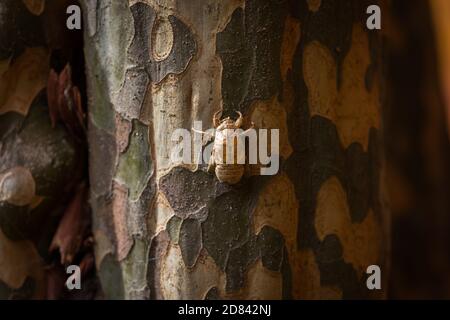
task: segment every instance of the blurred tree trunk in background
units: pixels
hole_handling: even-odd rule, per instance
[[[82,44],[79,32],[69,33],[65,27],[66,7],[74,1],[67,0],[55,1],[1,0],[0,5],[0,299],[61,298],[64,293],[64,285],[66,278],[64,267],[65,261],[61,264],[57,253],[51,256],[49,249],[53,239],[58,250],[61,244],[54,236],[62,216],[66,216],[68,204],[77,192],[77,187],[83,179],[85,165],[83,153],[83,141],[76,141],[61,122],[52,127],[46,92],[48,75],[51,68],[60,71],[65,63],[77,61],[73,54]],[[80,241],[84,240],[83,231],[89,232],[89,211],[83,211],[86,215],[77,215],[70,226],[71,231],[66,229],[63,236],[65,243],[73,244],[73,232]],[[77,248],[69,248],[69,263],[79,263]],[[83,72],[82,64],[75,64],[74,76],[79,79]],[[89,288],[90,278],[85,276],[85,288]],[[84,289],[78,296],[89,297]],[[82,224],[86,229],[75,229]]]
[[[392,232],[392,278],[390,298],[450,298],[450,279],[448,273],[450,266],[450,174],[450,147],[446,129],[445,105],[439,71],[445,70],[445,63],[438,69],[436,47],[445,46],[448,23],[443,23],[442,13],[448,22],[450,12],[439,6],[449,1],[432,0],[428,1],[392,1],[392,40],[389,44],[389,94],[391,98],[386,115],[386,152],[388,161],[390,201],[393,219]],[[435,10],[435,25],[439,38],[434,37],[433,21],[430,12],[430,2]]]
[[[445,99],[447,120],[447,129],[450,125],[450,18],[449,20],[450,12],[450,2],[443,0],[433,0],[430,1],[432,13],[434,30],[436,35],[436,40],[438,63],[441,86],[440,87],[443,92],[443,98]],[[449,136],[450,138],[450,130],[448,130]]]
[[[374,263],[381,266],[384,290],[386,286],[389,233],[389,221],[384,202],[381,115],[384,98],[383,50],[380,32],[366,30],[366,7],[378,1],[281,1],[237,0],[167,1],[84,0],[83,5],[89,105],[90,175],[97,266],[106,298],[214,299],[239,298],[351,298],[382,297],[385,291],[369,293],[366,287],[366,268]],[[222,108],[224,117],[240,111],[259,128],[280,128],[280,172],[275,176],[248,176],[235,186],[222,184],[202,166],[177,165],[171,162],[172,132],[179,128],[191,129],[194,120],[203,120],[203,129],[211,127],[213,113]]]

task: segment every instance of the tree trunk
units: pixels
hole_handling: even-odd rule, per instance
[[[336,1],[230,0],[168,1],[84,0],[83,5],[89,105],[90,176],[97,266],[105,295],[110,298],[143,299],[242,299],[361,298],[384,296],[384,291],[370,292],[366,286],[366,267],[375,264],[381,266],[384,290],[386,283],[389,235],[388,216],[384,205],[382,136],[380,132],[383,100],[383,58],[380,32],[366,30],[366,9],[369,3],[358,1]],[[236,185],[221,183],[201,165],[180,165],[172,162],[170,156],[174,147],[171,135],[178,128],[190,130],[195,121],[202,121],[205,127],[212,127],[213,114],[222,108],[224,117],[240,110],[248,123],[254,122],[256,128],[280,129],[280,171],[274,176],[247,175]]]

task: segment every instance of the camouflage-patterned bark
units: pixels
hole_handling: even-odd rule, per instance
[[[72,138],[61,124],[52,129],[48,109],[45,88],[50,67],[50,52],[49,43],[56,44],[53,37],[46,28],[47,18],[50,14],[43,1],[33,1],[1,0],[0,5],[0,299],[25,299],[46,297],[46,280],[44,267],[48,262],[49,253],[48,249],[66,202],[72,195],[72,191],[79,178],[76,174],[80,170],[76,147]]]
[[[384,208],[382,180],[381,107],[383,102],[381,34],[365,30],[367,2],[350,0],[296,1],[269,0],[135,1],[118,0],[90,1],[84,2],[87,69],[88,73],[91,203],[93,207],[97,265],[106,295],[112,298],[201,299],[256,298],[364,298],[384,293],[368,294],[365,278],[367,265],[381,265],[385,289],[389,237],[387,213]],[[222,107],[226,116],[238,110],[258,127],[279,129],[281,167],[277,176],[252,176],[233,186],[222,184],[202,166],[177,166],[170,161],[172,132],[179,128],[190,129],[196,119],[211,127],[212,115]]]

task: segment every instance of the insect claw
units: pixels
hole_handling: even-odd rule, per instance
[[[214,136],[212,133],[201,131],[197,130],[193,128],[190,129],[195,132],[206,136],[206,140],[205,142],[205,138],[201,138],[203,139],[203,143],[210,141]]]
[[[215,114],[214,112],[213,123],[214,127],[217,128],[220,124],[220,119],[218,115],[222,112],[222,110],[218,110]]]
[[[206,134],[208,133],[203,131],[197,130],[195,128],[191,128],[191,130],[197,133],[202,134]]]
[[[240,117],[236,120],[235,125],[238,129],[239,128],[242,126],[243,122],[243,116],[241,112],[237,111],[236,112],[239,116]]]

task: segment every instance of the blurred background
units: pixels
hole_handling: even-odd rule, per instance
[[[391,254],[390,298],[413,299],[450,299],[450,151],[447,114],[450,105],[448,100],[450,71],[448,67],[450,62],[450,0],[393,0],[391,4],[389,34],[388,79],[387,88],[390,99],[385,111],[386,154],[388,165],[388,185],[392,217],[391,242]]]

